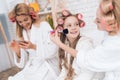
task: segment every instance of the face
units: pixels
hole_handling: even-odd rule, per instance
[[[19,15],[21,16],[17,16],[16,19],[19,25],[23,27],[23,28],[28,30],[29,29],[30,29],[32,24],[32,20],[30,16],[28,15]]]
[[[79,23],[76,17],[72,16],[68,17],[67,17],[64,23],[64,28],[66,29],[67,28],[68,30],[68,34],[66,35],[69,40],[76,39],[80,33],[80,30]]]
[[[102,14],[100,10],[98,8],[96,15],[95,23],[97,24],[97,28],[100,30],[105,31],[105,29],[106,31],[105,26],[102,21]]]

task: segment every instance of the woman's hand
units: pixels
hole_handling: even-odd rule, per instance
[[[19,43],[14,40],[10,43],[10,48],[16,53],[19,58],[20,56],[20,48]]]
[[[21,41],[20,43],[19,41],[19,46],[24,49],[32,49],[36,50],[36,45],[31,43],[30,41]]]

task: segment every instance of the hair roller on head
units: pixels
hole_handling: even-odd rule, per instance
[[[8,15],[9,18],[11,22],[16,22],[16,16],[14,11],[15,10],[11,11]]]
[[[63,18],[64,17],[67,17],[72,14],[67,10],[63,10],[62,13]]]
[[[10,18],[11,23],[12,22],[16,22],[16,18],[14,17],[12,18]]]
[[[37,17],[36,12],[33,11],[29,12],[29,13],[33,19],[36,19]]]
[[[114,8],[112,2],[111,2],[109,6],[110,10],[113,10]]]
[[[76,14],[76,17],[79,19],[77,20],[81,20],[83,17],[84,16],[80,13],[77,13],[79,14]]]
[[[106,0],[102,1],[100,5],[101,11],[105,14],[106,14],[113,10],[114,9],[113,2],[110,0]]]
[[[85,21],[84,23],[83,21],[79,23],[79,25],[81,28],[85,26]]]
[[[62,18],[58,18],[57,21],[58,25],[63,25],[64,24],[64,20]]]

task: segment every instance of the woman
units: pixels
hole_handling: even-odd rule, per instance
[[[12,22],[16,22],[16,26],[17,26],[16,30],[17,36],[19,39],[19,41],[17,41],[13,40],[10,45],[10,46],[15,53],[14,52],[14,57],[15,63],[18,67],[23,68],[22,71],[21,71],[14,76],[8,78],[8,80],[55,80],[58,74],[59,74],[59,70],[57,64],[58,64],[57,55],[57,46],[50,41],[49,36],[49,32],[52,30],[50,26],[47,22],[41,22],[39,16],[34,10],[34,9],[23,3],[19,3],[21,4],[17,4],[13,10],[9,13],[9,17]],[[20,59],[19,60],[19,61],[16,60]]]

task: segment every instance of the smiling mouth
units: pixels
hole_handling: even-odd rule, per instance
[[[69,33],[71,34],[76,34],[78,32],[76,31],[72,32]]]

